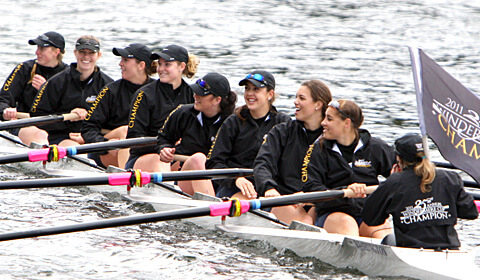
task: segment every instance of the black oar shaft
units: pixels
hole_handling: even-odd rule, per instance
[[[99,152],[103,151],[136,146],[141,146],[148,145],[156,143],[157,139],[156,137],[142,137],[138,138],[133,138],[121,140],[104,142],[94,143],[76,146],[77,154],[81,154]]]
[[[267,208],[283,206],[290,205],[298,203],[306,203],[332,199],[344,197],[345,193],[343,190],[329,190],[331,191],[316,192],[288,195],[277,197],[267,198],[261,199],[261,208]]]
[[[7,189],[14,189],[37,188],[62,187],[67,186],[74,186],[97,185],[108,184],[109,180],[108,176],[97,176],[95,177],[85,177],[81,178],[71,177],[58,178],[44,179],[20,180],[10,181],[0,181],[0,189],[6,190]]]
[[[140,215],[116,218],[109,219],[98,221],[79,224],[61,226],[48,228],[44,228],[26,231],[0,234],[0,241],[14,240],[19,239],[44,236],[57,234],[68,233],[115,227],[132,225],[144,223],[150,223],[177,219],[190,218],[202,216],[206,216],[210,214],[210,209],[207,205],[206,207],[200,207],[190,208],[145,214]]]
[[[25,180],[7,181],[0,181],[0,189],[44,188],[55,187],[77,186],[100,185],[128,185],[132,182],[136,182],[136,180],[131,180],[131,176],[137,173],[118,173],[102,174],[94,176],[84,177],[70,177],[39,179]],[[210,179],[225,178],[250,176],[254,173],[252,169],[216,169],[192,171],[182,171],[159,173],[144,173],[150,177],[150,182],[158,183],[164,181],[184,181]]]
[[[28,153],[24,153],[26,154],[16,154],[4,155],[0,156],[0,164],[8,163],[12,163],[29,161],[29,157]]]
[[[0,124],[0,130],[4,130],[25,127],[33,125],[43,125],[57,122],[65,120],[63,115],[49,115],[47,116],[35,117],[23,119],[14,120],[2,122]]]

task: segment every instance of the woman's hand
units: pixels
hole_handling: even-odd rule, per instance
[[[83,108],[76,108],[72,110],[71,109],[71,113],[74,113],[78,115],[79,117],[79,119],[75,120],[71,120],[73,121],[84,120],[86,118],[87,114],[87,110]]]
[[[175,152],[175,148],[170,148],[166,147],[162,149],[159,154],[160,158],[161,161],[164,162],[169,163],[173,161],[174,154]]]
[[[17,112],[16,108],[7,108],[3,110],[3,116],[4,120],[13,120],[17,119],[16,116]]]
[[[85,142],[83,138],[80,133],[71,132],[70,134],[69,132],[69,135],[70,139],[75,141],[80,144],[85,144]]]
[[[257,197],[257,193],[253,185],[250,181],[243,177],[238,177],[235,182],[236,186],[241,190],[242,194],[250,199],[253,199]]]
[[[35,74],[32,80],[32,85],[35,89],[39,90],[42,85],[46,82],[46,79],[42,76],[38,74]]]
[[[275,189],[270,189],[265,192],[265,197],[274,197],[281,196],[281,194]]]
[[[355,193],[356,196],[353,197],[366,197],[366,184],[360,183],[354,183],[350,185],[347,188],[351,190]]]

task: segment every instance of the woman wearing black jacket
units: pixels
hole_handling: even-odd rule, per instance
[[[478,218],[478,211],[472,197],[463,190],[463,181],[457,173],[450,171],[436,169],[433,163],[426,158],[423,149],[422,138],[416,134],[408,134],[395,141],[395,148],[400,172],[392,174],[386,181],[382,182],[375,192],[370,195],[365,203],[362,213],[364,222],[372,226],[380,225],[389,215],[393,216],[395,244],[389,244],[405,247],[440,249],[458,249],[461,245],[454,227],[458,218],[473,219]]]
[[[56,32],[51,31],[41,35],[34,39],[27,41],[31,45],[37,45],[37,49],[35,53],[37,58],[26,61],[18,64],[6,80],[0,91],[0,120],[6,120],[16,119],[17,111],[27,113],[29,112],[35,96],[40,88],[47,80],[69,67],[62,61],[65,50],[65,41],[63,36]],[[48,144],[46,132],[32,126],[23,128],[10,130],[11,133],[19,136],[20,140],[27,145],[30,145],[32,141],[39,144]]]
[[[194,93],[195,104],[181,105],[171,113],[158,135],[157,148],[161,161],[168,164],[164,164],[165,168],[161,171],[166,172],[179,169],[179,163],[174,161],[174,154],[190,156],[181,166],[181,170],[205,170],[206,155],[214,140],[218,130],[227,117],[233,112],[237,98],[235,93],[231,91],[228,80],[223,76],[217,73],[209,73],[195,83],[191,87]],[[209,180],[198,180],[194,181],[182,181],[178,182],[179,187],[185,192],[193,195],[196,192],[200,192],[210,194],[207,189],[211,184]]]
[[[113,81],[110,77],[100,70],[96,63],[101,56],[99,40],[92,36],[82,36],[76,41],[76,45],[74,53],[78,63],[72,63],[69,68],[59,73],[46,82],[40,89],[34,99],[30,112],[31,116],[38,116],[52,114],[76,113],[78,117],[77,121],[71,121],[61,122],[45,125],[38,127],[48,132],[48,144],[58,144],[62,146],[67,146],[83,144],[83,139],[80,134],[81,124],[81,120],[85,119],[88,110],[95,100],[101,89],[107,84]]]
[[[302,176],[305,168],[303,164],[308,150],[322,133],[321,122],[325,114],[326,108],[332,97],[329,89],[323,82],[316,80],[310,80],[303,83],[297,92],[295,102],[295,119],[278,125],[271,129],[261,147],[256,158],[254,171],[256,187],[259,196],[272,197],[305,191],[303,189]],[[307,209],[300,205],[292,205],[294,206],[276,207],[271,210],[280,220],[289,223],[293,220],[298,220],[306,223],[313,224],[314,216],[314,209]]]
[[[128,129],[127,138],[133,138],[149,136],[157,136],[160,129],[171,112],[181,104],[194,103],[193,92],[189,85],[183,80],[182,75],[184,75],[188,78],[192,78],[196,73],[199,61],[195,55],[189,54],[185,48],[177,45],[170,45],[163,48],[161,52],[152,54],[152,59],[158,60],[157,72],[159,76],[159,80],[142,87],[136,93],[130,106],[130,112],[128,118]],[[130,150],[130,157],[125,167],[128,168],[140,169],[148,172],[160,172],[162,163],[154,145],[144,147],[132,147]]]
[[[156,70],[156,64],[153,65],[151,57],[152,53],[148,47],[142,44],[134,43],[124,48],[112,48],[113,55],[121,56],[121,60],[119,64],[122,74],[122,78],[114,82],[107,84],[99,93],[93,104],[87,112],[87,116],[83,122],[81,129],[82,136],[86,143],[91,143],[122,139],[126,139],[127,133],[128,116],[130,109],[130,105],[136,91],[141,87],[155,81],[151,76]],[[129,155],[128,149],[122,149],[120,150],[112,150],[107,153],[101,154],[89,154],[99,165],[105,167],[109,165],[124,167]]]
[[[239,82],[239,86],[245,86],[244,99],[245,97],[245,105],[236,109],[235,114],[229,117],[222,126],[208,155],[207,168],[211,169],[216,168],[253,168],[253,162],[260,146],[265,136],[272,127],[279,123],[287,121],[291,118],[283,113],[278,113],[273,105],[275,98],[275,80],[272,74],[267,71],[261,70],[257,70],[247,75],[244,79]],[[217,187],[214,192],[213,184],[209,186],[207,193],[214,194],[219,197],[236,197],[242,199],[249,199],[256,198],[257,194],[255,190],[253,178],[249,177],[241,177],[233,179],[216,180]]]
[[[327,109],[325,118],[322,123],[323,129],[323,135],[315,144],[311,153],[303,179],[307,191],[322,191],[332,189],[343,189],[347,186],[355,191],[363,188],[367,185],[378,185],[378,175],[388,177],[395,160],[393,149],[381,139],[372,137],[368,131],[360,128],[363,121],[362,109],[352,101],[346,100],[330,101]],[[316,203],[316,225],[324,228],[330,233],[336,233],[349,235],[381,238],[390,233],[390,227],[388,223],[375,227],[368,226],[361,220],[361,213],[365,198],[341,198]]]

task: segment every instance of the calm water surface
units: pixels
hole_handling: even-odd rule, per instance
[[[111,47],[123,47],[132,42],[142,42],[155,49],[173,43],[182,45],[201,59],[197,78],[215,70],[228,77],[233,89],[241,94],[238,83],[250,70],[261,68],[269,70],[276,76],[278,98],[276,104],[279,109],[293,114],[293,98],[301,83],[309,79],[320,79],[328,84],[335,98],[347,98],[357,101],[365,112],[365,128],[390,143],[398,136],[408,132],[419,132],[413,83],[407,46],[418,46],[474,92],[480,92],[480,60],[478,43],[480,34],[480,3],[462,0],[396,1],[207,1],[160,1],[58,0],[44,1],[5,0],[0,7],[0,75],[2,82],[18,63],[34,57],[35,47],[27,44],[28,40],[53,29],[63,34],[67,40],[65,63],[73,62],[73,44],[80,35],[93,34],[102,40],[103,55],[99,62],[100,67],[114,79],[120,78],[119,59],[111,53]],[[313,259],[300,258],[287,251],[277,251],[265,244],[234,239],[216,232],[202,230],[185,223],[169,222],[8,242],[0,244],[0,274],[2,279],[186,279],[363,279],[364,275],[351,271],[336,270]],[[146,205],[132,204],[115,196],[69,188],[67,189],[2,191],[0,198],[0,231],[4,232],[89,221],[152,210]],[[479,246],[480,221],[461,223],[459,228],[463,243],[470,246]],[[3,180],[38,176],[1,167],[0,172]]]

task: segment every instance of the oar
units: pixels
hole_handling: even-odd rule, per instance
[[[182,181],[227,178],[249,176],[253,175],[253,169],[242,169],[233,168],[229,169],[213,169],[197,171],[198,170],[166,172],[162,173],[158,172],[151,173],[138,171],[106,174],[100,174],[95,176],[83,177],[71,177],[59,178],[6,181],[0,181],[0,189],[44,188],[54,187],[73,186],[100,185],[144,185],[150,183],[158,183],[164,181]]]
[[[345,197],[355,197],[353,191],[349,190],[333,190],[331,191],[325,191],[288,195],[277,197],[268,198],[245,201],[232,201],[213,203],[208,206],[195,207],[183,209],[137,215],[125,217],[107,219],[100,221],[69,225],[38,229],[20,232],[8,233],[0,234],[0,241],[4,241],[58,234],[107,228],[147,223],[204,216],[237,216],[250,210],[290,205],[293,204],[314,202]],[[366,188],[371,191],[371,187]]]
[[[0,130],[5,130],[9,129],[26,127],[31,126],[35,126],[48,124],[63,121],[70,121],[78,120],[79,116],[75,113],[67,113],[69,114],[43,116],[21,119],[6,121],[0,123]]]
[[[67,156],[72,156],[78,154],[90,153],[129,147],[150,145],[156,143],[156,137],[142,137],[138,138],[133,138],[121,140],[102,142],[88,144],[76,146],[64,147],[56,147],[56,152],[53,148],[47,148],[32,150],[25,153],[0,156],[0,163],[10,163],[28,161],[32,162],[39,161],[45,161],[55,159],[60,159]]]

